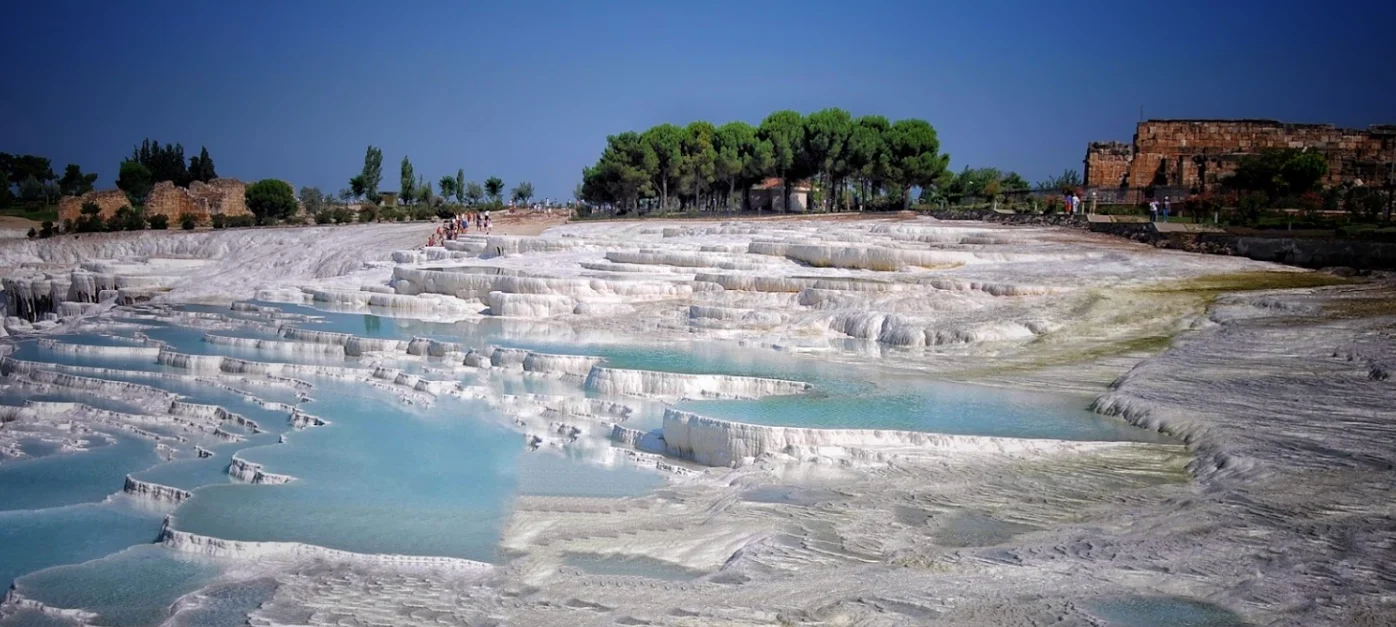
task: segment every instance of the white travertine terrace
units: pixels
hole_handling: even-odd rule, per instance
[[[292,359],[346,356],[359,365],[331,366],[185,354],[153,342],[96,347],[42,339],[44,350],[71,357],[149,359],[177,370],[152,374],[0,358],[0,386],[21,393],[61,390],[131,402],[140,415],[51,402],[0,408],[0,464],[23,453],[12,434],[37,434],[80,456],[100,429],[121,429],[183,455],[213,455],[202,445],[266,427],[219,408],[186,403],[155,387],[107,378],[171,377],[258,394],[262,388],[315,393],[302,378],[324,376],[382,389],[416,404],[447,395],[488,403],[542,455],[561,448],[586,459],[656,468],[673,481],[657,493],[622,499],[521,497],[499,542],[510,558],[499,567],[433,556],[365,556],[295,543],[233,541],[190,534],[167,522],[160,541],[178,551],[275,565],[277,592],[252,615],[252,624],[281,624],[290,615],[307,624],[821,624],[1094,625],[1090,603],[1100,598],[1185,596],[1222,605],[1259,624],[1390,624],[1393,532],[1389,488],[1396,480],[1392,313],[1332,314],[1364,299],[1390,299],[1389,277],[1355,285],[1236,294],[1199,285],[1206,276],[1298,271],[1247,260],[1166,251],[1075,231],[883,218],[586,223],[556,227],[540,236],[472,236],[437,248],[417,249],[430,227],[407,225],[120,235],[6,243],[1,249],[8,335],[100,328],[133,303],[229,302],[249,298],[443,320],[490,321],[500,337],[544,344],[718,342],[804,353],[835,362],[895,366],[937,376],[1094,394],[1096,411],[1176,436],[1182,444],[1102,443],[745,424],[668,408],[658,428],[637,426],[641,410],[680,400],[816,393],[803,381],[620,368],[599,358],[426,338],[383,339],[327,332],[264,305],[237,302],[232,309],[256,320],[144,310],[140,314],[204,330],[204,342]],[[691,569],[691,580],[592,574],[568,562],[575,555],[651,560],[655,567]],[[255,483],[285,483],[290,476],[234,456],[227,474]],[[131,478],[123,492],[169,505],[190,493]],[[259,401],[296,428],[336,426],[291,404]],[[518,379],[549,386],[547,394],[505,394],[488,382]],[[259,329],[279,339],[233,338],[232,328]],[[13,593],[9,606],[35,603]]]

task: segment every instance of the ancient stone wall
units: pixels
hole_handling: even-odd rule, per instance
[[[200,224],[206,224],[211,221],[211,216],[219,214],[233,216],[250,214],[245,204],[245,184],[235,179],[215,179],[206,184],[198,181],[191,183],[188,188],[178,187],[169,182],[157,183],[148,198],[145,207],[147,215],[166,215],[172,223],[178,221],[181,215],[187,214],[195,216]]]
[[[101,209],[100,216],[104,219],[111,217],[117,210],[130,204],[124,193],[120,190],[103,190],[85,193],[81,196],[65,196],[60,199],[58,209],[60,223],[67,220],[76,221],[81,215],[81,207],[88,202],[97,204]]]
[[[1317,151],[1328,159],[1330,171],[1325,183],[1330,185],[1359,180],[1372,183],[1384,182],[1391,163],[1396,160],[1396,126],[1374,126],[1365,130],[1338,128],[1332,125],[1290,124],[1265,120],[1152,120],[1139,123],[1128,156],[1122,156],[1119,143],[1091,143],[1086,158],[1086,183],[1088,187],[1143,187],[1168,186],[1201,189],[1210,189],[1235,170],[1242,157],[1269,149],[1300,149]],[[1128,165],[1123,180],[1119,179],[1119,162],[1122,158]]]
[[[1131,145],[1120,142],[1093,142],[1088,145],[1084,179],[1087,185],[1093,187],[1126,187],[1133,151]]]

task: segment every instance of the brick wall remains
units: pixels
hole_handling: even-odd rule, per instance
[[[222,214],[231,216],[251,214],[245,203],[245,184],[235,179],[215,179],[206,184],[198,181],[191,183],[188,188],[178,187],[169,182],[157,183],[148,198],[145,206],[147,215],[166,215],[172,224],[186,213],[195,216],[200,224],[209,224],[212,215]]]
[[[65,196],[60,199],[58,209],[60,223],[67,220],[77,221],[81,214],[81,207],[88,202],[97,204],[101,209],[100,216],[104,219],[111,217],[117,210],[130,204],[123,191],[114,189],[89,192],[81,196]]]
[[[1271,149],[1298,149],[1317,151],[1328,159],[1330,171],[1325,183],[1330,185],[1359,180],[1375,183],[1384,181],[1391,163],[1396,160],[1396,126],[1373,126],[1366,130],[1338,128],[1332,125],[1310,124],[1290,124],[1265,120],[1151,120],[1139,123],[1127,159],[1127,171],[1122,181],[1119,177],[1119,143],[1091,143],[1086,158],[1086,183],[1088,187],[1133,187],[1168,186],[1208,189],[1234,171],[1243,156]]]

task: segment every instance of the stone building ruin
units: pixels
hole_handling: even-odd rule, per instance
[[[1091,142],[1085,157],[1084,180],[1087,188],[1099,191],[1165,188],[1193,193],[1211,190],[1234,171],[1243,157],[1271,149],[1294,149],[1320,152],[1328,160],[1330,170],[1324,181],[1325,185],[1350,184],[1382,185],[1386,182],[1396,158],[1396,125],[1375,125],[1365,130],[1340,128],[1325,124],[1294,124],[1268,120],[1148,120],[1138,124],[1132,143],[1112,142]]]
[[[173,225],[184,214],[193,215],[199,224],[210,224],[213,215],[225,215],[230,216],[251,215],[245,204],[246,184],[236,179],[217,178],[206,183],[199,181],[191,182],[187,188],[178,186],[168,181],[156,183],[145,203],[146,216],[165,215]],[[87,193],[79,197],[68,196],[61,199],[59,205],[59,220],[77,220],[84,204],[94,201],[101,209],[100,216],[104,219],[110,218],[119,208],[131,205],[121,190],[101,190]]]

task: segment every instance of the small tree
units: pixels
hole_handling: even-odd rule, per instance
[[[39,233],[39,238],[49,238],[56,234],[54,223],[51,221],[45,221],[41,224],[42,227]]]
[[[313,214],[314,222],[318,225],[330,224],[333,220],[333,212],[328,209],[322,209],[322,210]]]
[[[67,164],[63,175],[58,184],[62,195],[79,196],[93,190],[93,186],[98,176],[94,173],[84,174],[78,164]]]
[[[152,189],[154,182],[150,170],[145,166],[135,161],[128,160],[121,163],[118,178],[116,182],[117,187],[122,190],[133,203],[143,204]]]
[[[511,193],[513,200],[522,205],[526,205],[533,196],[534,192],[532,184],[527,181],[522,181],[514,188]]]
[[[504,183],[500,178],[492,176],[485,181],[484,188],[490,199],[496,203],[501,202],[503,192],[505,187]]]
[[[464,176],[463,169],[458,169],[453,186],[456,200],[458,204],[465,204],[465,190],[466,182]]]
[[[455,187],[456,180],[454,176],[446,175],[441,177],[438,183],[441,197],[448,200],[456,194]]]
[[[211,219],[211,224],[213,229],[224,229],[227,225],[227,216],[223,214],[214,214]]]
[[[197,224],[197,217],[191,214],[186,213],[179,215],[179,222],[182,230],[194,230]]]
[[[274,179],[263,179],[253,184],[247,188],[245,193],[246,205],[256,218],[258,224],[273,224],[278,221],[295,215],[298,207],[293,190],[290,185],[283,181]]]
[[[307,213],[312,215],[318,212],[327,204],[325,195],[316,187],[311,187],[307,186],[300,189],[299,195],[300,201]]]
[[[155,230],[167,230],[169,221],[167,216],[161,214],[156,214],[148,216],[147,221],[150,229]]]
[[[378,217],[378,211],[376,207],[372,206],[363,206],[358,212],[358,221],[361,223],[371,223],[376,221]]]
[[[32,240],[38,238],[38,233],[34,227],[29,227],[27,234],[27,238]]]
[[[99,232],[105,230],[106,226],[101,216],[101,207],[95,203],[88,202],[83,204],[80,210],[80,215],[75,225],[76,232]]]
[[[414,174],[413,167],[408,157],[404,156],[400,168],[400,198],[402,202],[409,204],[416,198],[416,179]]]
[[[478,204],[484,199],[485,195],[483,187],[477,182],[471,181],[466,185],[465,196],[466,200],[472,205]]]
[[[107,221],[106,230],[111,231],[129,230],[131,231],[144,229],[146,223],[143,215],[138,211],[128,206],[123,206],[116,211]]]

